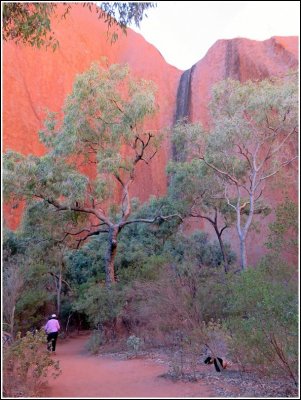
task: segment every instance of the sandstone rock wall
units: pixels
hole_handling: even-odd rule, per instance
[[[84,71],[95,61],[99,61],[103,56],[107,57],[109,63],[128,63],[134,75],[155,81],[158,88],[157,98],[160,109],[156,117],[149,122],[149,128],[156,130],[172,126],[177,117],[187,115],[191,121],[201,121],[207,128],[210,123],[208,108],[212,86],[217,82],[228,77],[245,81],[249,79],[262,79],[272,75],[282,74],[298,65],[298,39],[294,37],[275,37],[262,42],[240,38],[231,40],[218,40],[208,51],[205,57],[196,64],[188,71],[183,72],[167,64],[157,49],[146,41],[138,34],[129,29],[126,37],[120,34],[117,42],[113,46],[107,38],[107,27],[96,15],[80,5],[75,5],[66,19],[54,18],[53,27],[60,44],[58,50],[35,49],[28,46],[16,45],[10,42],[4,43],[3,54],[3,150],[11,149],[27,154],[43,155],[45,149],[38,139],[38,131],[42,127],[47,110],[60,111],[66,96],[71,90],[75,75]],[[160,149],[150,166],[142,164],[139,168],[135,183],[132,187],[132,194],[144,201],[151,195],[165,195],[167,187],[165,168],[168,161],[173,155],[168,132]],[[286,190],[292,198],[297,199],[296,166],[292,167],[293,179],[287,188],[283,188],[282,192],[271,186],[268,193],[274,204],[282,200]],[[9,227],[16,228],[20,220],[21,208],[15,211],[6,205],[4,212],[6,222]],[[258,234],[252,233],[248,240],[252,242],[250,258],[255,261],[264,251],[263,244],[257,245]],[[228,237],[234,245],[237,241],[234,229]],[[266,231],[268,219],[263,222],[262,233]],[[211,233],[211,226],[205,228]]]
[[[107,37],[107,26],[103,21],[98,19],[96,14],[77,4],[71,10],[66,19],[56,18],[53,22],[53,27],[60,44],[59,48],[54,52],[50,49],[36,49],[29,46],[16,45],[11,42],[4,43],[3,56],[3,150],[11,149],[26,154],[42,155],[45,151],[44,146],[39,142],[38,131],[42,128],[47,109],[58,113],[62,108],[65,97],[71,91],[75,76],[89,68],[92,62],[99,61],[105,56],[110,63],[129,64],[132,72],[135,76],[154,81],[157,86],[157,100],[159,107],[159,113],[149,122],[148,129],[159,130],[171,126],[173,122],[175,109],[177,88],[182,71],[167,64],[162,56],[156,48],[144,40],[142,36],[129,29],[126,37],[120,32],[118,41],[112,45]],[[150,195],[162,195],[166,193],[167,182],[165,172],[165,167],[170,154],[169,141],[167,135],[160,149],[150,166],[141,163],[138,168],[136,180],[131,189],[134,196],[138,196],[142,202],[147,200]],[[5,217],[7,225],[15,229],[19,222],[20,212],[5,206]]]

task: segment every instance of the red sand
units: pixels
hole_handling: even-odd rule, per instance
[[[153,360],[142,359],[118,360],[103,356],[94,356],[89,354],[85,349],[85,343],[87,340],[87,336],[81,336],[64,343],[58,340],[57,347],[57,353],[54,357],[60,361],[60,366],[62,370],[62,374],[55,380],[51,379],[45,397],[70,397],[75,398],[92,397],[96,397],[100,398],[107,397],[115,398],[120,397],[164,397],[168,398],[177,397],[181,398],[186,397],[205,398],[214,396],[213,391],[204,383],[200,382],[194,383],[174,382],[158,376],[167,372],[167,365],[156,364]]]

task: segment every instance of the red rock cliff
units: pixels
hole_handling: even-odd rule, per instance
[[[212,86],[217,82],[228,77],[244,81],[250,79],[260,79],[273,75],[281,74],[291,68],[296,68],[298,64],[298,41],[296,37],[275,37],[262,42],[245,39],[220,40],[211,47],[205,57],[192,68],[190,74],[186,73],[180,80],[183,72],[167,64],[157,49],[145,41],[140,35],[128,30],[127,36],[120,35],[116,44],[111,45],[106,36],[107,26],[87,9],[79,5],[73,7],[66,19],[55,18],[53,25],[55,33],[60,43],[58,51],[32,49],[30,46],[17,46],[12,43],[4,43],[3,60],[3,150],[12,149],[27,154],[32,153],[40,156],[45,150],[38,140],[38,130],[42,127],[46,109],[59,112],[66,96],[71,90],[75,75],[87,69],[93,61],[98,61],[105,55],[110,63],[128,63],[135,75],[154,81],[158,88],[158,101],[160,108],[158,115],[152,120],[152,130],[172,126],[176,113],[182,116],[187,112],[191,121],[201,121],[205,126],[209,124],[208,106]],[[166,137],[160,151],[149,167],[142,165],[138,172],[136,182],[132,189],[133,194],[144,201],[152,194],[163,195],[166,191],[167,182],[165,172],[166,163],[172,155],[168,135]],[[8,226],[15,228],[18,223],[18,215],[12,214],[10,208],[5,208],[5,215]],[[187,100],[177,93],[181,79],[181,83],[190,85],[184,90]],[[263,252],[253,245],[250,257],[254,260]],[[289,189],[291,196],[296,198],[297,185]],[[179,103],[183,109],[177,111],[177,94]],[[276,202],[281,200],[281,195],[276,196]]]
[[[151,122],[151,129],[161,129],[171,125],[173,120],[178,82],[182,72],[174,67],[167,64],[162,56],[156,48],[147,42],[138,34],[129,29],[126,37],[120,33],[118,41],[112,46],[107,38],[107,26],[103,21],[98,19],[96,14],[78,5],[72,8],[66,19],[56,18],[53,24],[53,28],[61,46],[55,51],[21,46],[17,46],[10,42],[4,43],[3,82],[3,103],[4,107],[3,118],[4,127],[3,134],[3,150],[11,149],[26,154],[42,155],[45,151],[38,138],[38,131],[42,128],[45,115],[45,110],[60,111],[66,96],[71,90],[74,79],[77,73],[82,73],[94,62],[105,56],[109,63],[128,63],[133,73],[137,76],[154,81],[158,88],[157,97],[159,108],[159,112]],[[165,168],[169,155],[169,142],[166,138],[158,153],[149,166],[143,165],[139,166],[135,183],[132,187],[132,193],[143,201],[147,200],[151,194],[161,195],[166,192],[166,181]],[[12,213],[9,207],[5,207],[5,215],[8,226],[15,228],[18,224],[20,212]]]

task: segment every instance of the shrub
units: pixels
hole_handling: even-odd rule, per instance
[[[134,335],[131,335],[127,340],[127,342],[126,342],[129,349],[134,352],[134,353],[136,357],[139,350],[140,350],[143,343],[143,340],[138,337]]]
[[[230,346],[240,362],[245,365],[251,365],[267,373],[275,375],[285,375],[297,385],[298,361],[298,295],[296,274],[293,268],[270,257],[265,259],[254,269],[250,269],[243,273],[233,284],[233,292],[229,299],[227,324],[231,332]]]
[[[50,371],[55,379],[61,372],[59,366],[59,362],[52,359],[49,353],[46,349],[46,334],[42,331],[37,331],[34,333],[28,332],[23,338],[19,332],[15,342],[8,347],[4,349],[3,372],[3,385],[5,396],[10,397],[25,397],[37,395],[42,386],[46,381]]]
[[[208,322],[211,318],[215,319],[222,318],[227,299],[228,286],[224,283],[225,275],[222,270],[208,267],[199,267],[186,264],[178,266],[162,265],[160,273],[155,281],[136,281],[126,290],[126,306],[122,311],[122,316],[127,322],[130,333],[145,337],[146,344],[154,345],[169,344],[173,342],[174,332],[181,331],[185,337],[190,334],[192,330],[199,326],[202,321]]]
[[[117,318],[122,308],[124,300],[121,288],[117,285],[109,288],[92,283],[90,286],[86,286],[86,290],[82,290],[82,294],[73,305],[73,309],[78,312],[82,312],[86,314],[91,325],[93,327],[103,332],[104,336],[108,340],[116,338],[116,324]]]
[[[86,345],[87,350],[93,354],[98,354],[100,346],[104,343],[104,339],[103,334],[101,331],[94,330],[91,335]]]

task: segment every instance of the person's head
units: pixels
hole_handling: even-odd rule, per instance
[[[52,314],[50,318],[51,319],[57,319],[57,318],[56,314]]]

